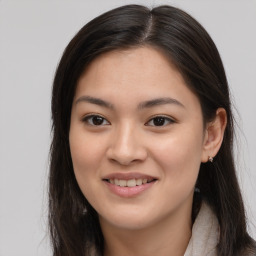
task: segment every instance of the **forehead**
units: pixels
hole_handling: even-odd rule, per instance
[[[159,76],[170,74],[170,78],[178,78],[178,76],[180,80],[184,80],[181,75],[176,68],[166,56],[160,51],[150,47],[142,47],[138,48],[134,48],[123,50],[117,50],[105,53],[101,55],[96,58],[88,65],[78,81],[78,87],[84,80],[88,81],[87,86],[90,86],[90,81],[104,83],[108,80],[116,81],[124,83],[124,81],[128,83],[135,79],[137,83],[142,80],[149,80],[148,78],[152,79],[152,77],[159,78]]]
[[[114,100],[122,97],[135,99],[139,98],[143,100],[147,100],[153,97],[163,97],[167,96],[179,98],[182,96],[186,102],[189,97],[196,97],[188,87],[185,82],[181,74],[170,60],[159,50],[149,47],[141,47],[124,50],[113,51],[103,54],[92,61],[88,66],[78,81],[75,98],[87,94],[90,96],[104,97],[110,100]]]

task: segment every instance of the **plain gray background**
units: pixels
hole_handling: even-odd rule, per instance
[[[239,112],[235,112],[240,129],[237,130],[238,136],[236,155],[239,179],[243,191],[249,222],[249,230],[256,239],[256,185],[255,163],[256,155],[256,99],[256,1],[250,0],[239,1],[235,0],[201,0],[151,1],[100,0],[84,1],[72,0],[68,1],[42,0],[35,1],[15,0],[0,0],[0,256],[45,256],[50,255],[49,241],[47,237],[47,189],[48,155],[50,140],[50,108],[51,86],[56,66],[65,47],[72,37],[86,22],[105,11],[124,4],[137,3],[144,4],[150,7],[161,4],[172,4],[183,9],[194,16],[206,29],[210,33],[218,48],[222,57],[233,96],[233,100]]]

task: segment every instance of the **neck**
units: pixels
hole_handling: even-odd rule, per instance
[[[122,256],[138,255],[139,256],[151,256],[155,255],[168,256],[172,255],[179,256],[183,256],[185,252],[191,236],[191,212],[187,212],[181,216],[179,211],[178,215],[168,216],[159,223],[143,229],[133,230],[124,230],[112,226],[101,221],[101,225],[105,243],[104,248],[105,246],[104,256],[119,256],[121,251]]]

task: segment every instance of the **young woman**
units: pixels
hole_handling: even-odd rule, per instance
[[[50,182],[49,187],[49,220],[54,256],[83,256],[87,255],[122,256],[178,255],[193,256],[217,255],[221,256],[256,255],[254,242],[247,233],[244,208],[236,175],[232,153],[233,133],[233,118],[231,110],[227,80],[219,54],[211,38],[200,24],[182,10],[169,6],[161,6],[150,10],[146,7],[135,5],[128,5],[110,11],[96,18],[83,27],[67,46],[57,69],[53,87],[52,102],[53,136],[51,151]]]

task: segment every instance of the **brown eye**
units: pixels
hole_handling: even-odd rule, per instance
[[[103,123],[104,119],[102,117],[98,116],[94,116],[93,118],[92,116],[92,123],[95,125],[101,125]]]
[[[110,124],[106,119],[101,116],[97,115],[88,115],[90,116],[86,116],[83,120],[85,122],[89,124],[89,125],[96,126],[108,125]]]
[[[163,126],[165,123],[165,118],[161,117],[157,117],[153,119],[153,124],[156,126]]]
[[[170,118],[163,116],[157,116],[153,118],[146,123],[147,126],[165,126],[169,124],[174,123],[174,121]]]

